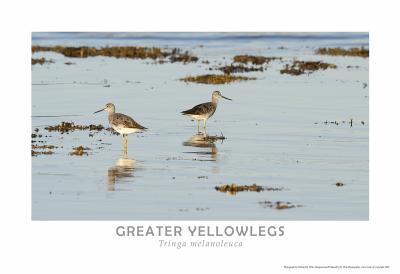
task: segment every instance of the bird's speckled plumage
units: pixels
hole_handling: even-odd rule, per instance
[[[143,131],[147,129],[147,128],[139,124],[134,120],[130,117],[126,115],[119,113],[113,113],[115,114],[110,114],[108,118],[109,122],[112,127],[121,128],[128,128],[141,130]]]
[[[107,103],[104,109],[94,112],[97,113],[101,111],[107,111],[108,113],[108,119],[110,124],[113,129],[122,135],[124,142],[124,154],[127,158],[127,148],[128,134],[138,132],[142,132],[146,130],[147,130],[147,128],[139,124],[134,120],[130,117],[124,114],[115,112],[115,105],[111,103]]]
[[[206,122],[215,112],[217,108],[219,98],[223,98],[229,100],[233,100],[223,96],[222,95],[220,91],[214,91],[212,94],[212,100],[213,101],[200,104],[197,105],[190,109],[181,112],[182,115],[190,116],[191,117],[196,120],[197,120],[197,128],[199,133],[199,120],[203,120],[204,124],[204,129],[206,132]]]
[[[215,112],[217,108],[219,98],[223,98],[228,100],[232,100],[223,96],[222,95],[220,91],[214,91],[212,94],[212,100],[213,101],[200,104],[197,105],[190,109],[180,112],[184,115],[190,116],[195,119],[198,120],[206,120],[212,116]]]
[[[209,116],[206,118],[209,118],[215,113],[217,106],[218,105],[212,102],[208,102],[206,103],[199,104],[188,110],[187,110],[180,112],[184,115],[188,115],[190,116],[194,115],[199,116],[204,116],[202,115]]]

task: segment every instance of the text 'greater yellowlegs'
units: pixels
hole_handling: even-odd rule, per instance
[[[223,98],[231,101],[233,100],[223,96],[222,95],[220,91],[214,91],[212,94],[212,101],[210,102],[204,103],[197,105],[190,109],[181,112],[183,116],[184,115],[189,116],[196,120],[197,120],[197,125],[198,131],[199,133],[199,121],[203,119],[203,125],[205,132],[206,130],[206,122],[215,112],[216,111],[219,98]]]
[[[134,120],[130,117],[124,114],[115,112],[115,105],[111,103],[107,103],[105,107],[105,108],[102,109],[95,112],[94,113],[94,114],[100,112],[104,110],[108,112],[108,119],[110,124],[113,129],[122,135],[124,142],[124,152],[126,152],[127,148],[128,134],[132,133],[141,132],[142,132],[148,129],[147,128],[139,124]]]

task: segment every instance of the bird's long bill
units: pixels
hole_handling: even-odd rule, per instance
[[[94,114],[105,110],[105,108],[102,109],[97,111],[92,114]]]
[[[220,96],[223,98],[227,100],[228,100],[232,101],[233,100],[224,96]]]

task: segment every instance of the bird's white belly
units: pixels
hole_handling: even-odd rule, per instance
[[[207,120],[209,117],[209,115],[190,115],[193,119],[200,120]]]
[[[126,128],[122,127],[112,126],[114,130],[121,134],[128,134],[137,132],[141,132],[143,130],[132,128]]]

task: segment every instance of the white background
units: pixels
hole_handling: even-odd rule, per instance
[[[248,0],[244,1],[219,1],[215,0],[189,1],[74,1],[37,1],[2,1],[0,10],[1,30],[0,54],[1,166],[0,210],[1,214],[0,238],[0,273],[154,273],[158,272],[167,273],[334,273],[338,272],[367,273],[398,273],[399,215],[399,113],[400,96],[399,79],[399,10],[394,1],[377,1],[373,4],[368,1],[279,1],[273,2]],[[31,78],[30,51],[32,31],[323,31],[370,31],[370,220],[363,222],[202,222],[197,224],[222,225],[232,224],[275,225],[285,225],[285,237],[246,239],[242,249],[163,249],[157,247],[157,238],[118,238],[115,234],[116,225],[143,224],[186,224],[186,222],[31,222],[31,165],[30,146]],[[390,270],[293,270],[283,269],[283,265],[390,265]]]

